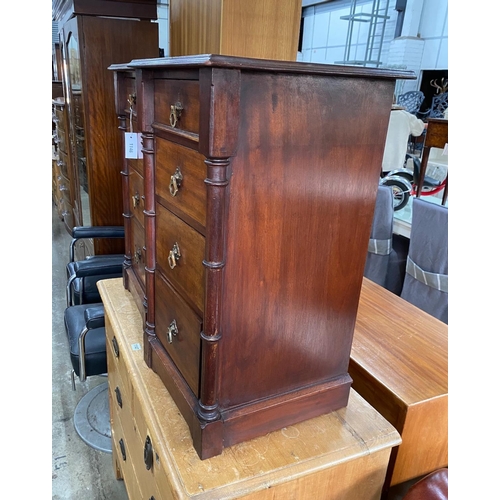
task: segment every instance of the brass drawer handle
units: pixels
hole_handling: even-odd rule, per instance
[[[178,330],[175,318],[170,324],[167,331],[167,337],[168,343],[172,344],[173,340],[173,337],[178,335]]]
[[[138,193],[137,193],[132,196],[132,201],[134,209],[139,206],[140,202],[140,197]]]
[[[137,248],[134,254],[134,263],[136,264],[140,264],[138,263],[142,260],[142,256],[141,249],[139,248]]]
[[[171,177],[170,183],[169,186],[170,193],[172,197],[175,197],[181,186],[181,182],[183,178],[182,174],[179,167],[177,167],[174,174]]]
[[[149,436],[147,436],[145,441],[144,450],[144,459],[145,465],[147,470],[150,470],[153,464],[153,449],[151,441]]]
[[[113,350],[116,357],[119,357],[119,349],[117,341],[115,337],[113,337],[111,343],[112,341]]]
[[[177,263],[181,256],[180,250],[177,242],[176,242],[173,247],[171,251],[169,252],[168,261],[170,268],[173,269],[176,267]]]
[[[177,123],[180,118],[183,108],[181,103],[179,102],[174,103],[176,104],[171,105],[170,110],[171,108],[170,115],[170,125],[174,128],[175,128]]]
[[[117,403],[118,404],[121,409],[122,407],[122,402],[121,393],[119,388],[118,385],[115,389],[115,391]]]

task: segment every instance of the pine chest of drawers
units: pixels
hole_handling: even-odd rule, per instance
[[[262,60],[211,55],[130,61],[126,68],[112,67],[118,74],[134,73],[138,124],[142,133],[144,206],[144,302],[145,362],[159,375],[189,425],[195,448],[202,460],[221,453],[223,448],[347,405],[351,381],[347,370],[385,139],[396,78],[413,78],[410,72]]]

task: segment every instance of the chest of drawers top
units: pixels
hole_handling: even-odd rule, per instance
[[[214,55],[203,55],[131,61],[123,70],[135,74],[137,94],[137,121],[143,140],[146,268],[145,360],[159,374],[188,423],[199,455],[204,458],[218,454],[227,446],[347,405],[351,381],[347,370],[386,133],[396,78],[412,78],[409,72],[263,60]]]

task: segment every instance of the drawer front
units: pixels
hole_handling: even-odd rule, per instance
[[[155,312],[156,334],[195,395],[198,396],[199,388],[200,360],[202,321],[197,315],[157,272],[155,279]]]
[[[146,430],[145,432],[145,422],[139,401],[127,374],[121,373],[118,369],[122,364],[114,355],[112,348],[108,341],[108,358],[112,360],[108,369],[108,378],[110,394],[110,415],[113,433],[113,439],[116,450],[116,460],[123,471],[128,494],[131,499],[139,500],[148,499],[152,496],[157,500],[161,499],[156,485],[157,481],[154,475],[159,461],[155,461],[151,470],[146,468],[144,455]],[[122,447],[126,452],[123,458]],[[117,388],[120,394],[117,398]],[[119,445],[122,439],[122,446]]]
[[[63,122],[61,122],[57,124],[56,130],[58,145],[58,149],[66,153],[68,152],[68,147],[66,141],[66,134],[64,128],[62,128],[61,123]]]
[[[65,178],[69,178],[68,170],[68,157],[66,153],[59,149],[58,153],[58,157],[57,164],[59,171]]]
[[[195,134],[199,134],[199,82],[190,80],[177,80],[157,79],[155,82],[154,96],[155,104],[155,113],[154,120],[159,123],[171,126],[177,129]],[[171,106],[175,106],[179,103],[182,109],[177,115],[177,122],[171,121]]]
[[[127,159],[128,169],[129,173],[133,168],[140,176],[144,177],[144,174],[143,159]],[[140,134],[139,133],[138,143],[138,147],[139,151],[143,146],[142,145],[142,138]]]
[[[144,178],[134,169],[129,167],[129,177],[128,175],[129,194],[130,212],[143,228],[144,226]]]
[[[164,468],[160,460],[159,455],[155,448],[157,440],[155,436],[148,427],[145,419],[140,401],[135,392],[132,404],[134,409],[134,431],[135,435],[133,440],[129,440],[134,467],[137,480],[144,495],[142,499],[150,499],[152,495],[157,500],[171,500],[174,498],[171,492],[171,488],[168,483],[167,473]],[[159,485],[166,485],[167,487],[159,487]]]
[[[131,251],[132,267],[135,274],[145,287],[145,269],[146,257],[145,236],[144,227],[139,223],[137,219],[133,218],[130,226],[131,230]]]
[[[120,389],[123,399],[126,400],[132,401],[132,396],[133,392],[132,385],[129,379],[126,367],[121,355],[122,347],[113,334],[111,337],[107,335],[106,342],[107,356],[108,379],[110,388],[114,389],[113,383],[121,384]],[[110,323],[107,319],[106,323]]]
[[[83,116],[83,108],[81,95],[75,94],[72,95],[73,99],[73,107],[74,111],[73,115],[75,122],[75,124],[79,127],[84,127]]]
[[[120,357],[116,357],[111,343],[111,339],[107,336],[108,383],[110,394],[110,417],[112,433],[113,447],[113,457],[124,478],[128,495],[130,499],[143,499],[142,494],[136,477],[134,468],[137,458],[133,456],[133,446],[130,444],[138,440],[133,417],[133,411],[132,404],[134,400],[131,385],[126,385],[121,377],[120,370],[124,365]],[[117,389],[119,392],[119,398],[117,395]]]
[[[60,195],[60,198],[67,207],[71,207],[70,185],[69,181],[60,171],[57,179],[58,187],[58,191]]]
[[[134,437],[128,440],[130,453],[134,468],[136,478],[143,495],[142,500],[148,500],[152,496],[157,500],[161,500],[156,484],[156,470],[159,459],[157,461],[157,455],[154,448],[155,441],[148,432],[144,434],[140,432],[139,426],[144,422],[142,416],[139,411],[139,414],[135,415],[134,422],[136,432]],[[138,404],[134,408],[140,408]]]
[[[128,391],[118,372],[114,371],[112,374],[108,374],[108,382],[110,394],[110,416],[112,416],[112,423],[114,424],[118,421],[121,428],[128,441],[135,439],[136,432],[133,417],[133,411],[132,404],[134,400],[132,395]]]
[[[58,126],[62,126],[64,119],[64,112],[63,108],[55,106],[53,109],[55,110],[55,119],[56,123]]]
[[[138,459],[134,444],[136,440],[134,436],[130,436],[127,431],[123,427],[119,418],[115,418],[113,422],[112,431],[112,435],[114,451],[114,458],[117,463],[119,469],[121,469],[129,500],[142,500],[151,498],[149,491],[157,491],[155,485],[141,484],[137,476],[136,471],[138,464]],[[154,495],[155,500],[158,498]]]
[[[195,220],[204,228],[206,220],[206,190],[204,182],[206,175],[206,169],[204,161],[204,156],[193,150],[158,137],[155,143],[155,161],[156,165],[155,176],[155,194],[162,198],[162,203],[176,212],[180,211]]]
[[[135,474],[133,465],[130,454],[127,437],[121,427],[119,419],[113,416],[112,410],[110,408],[110,416],[113,420],[112,431],[112,436],[114,451],[114,458],[117,464],[117,467],[122,471],[122,475],[124,479],[128,495],[131,500],[141,498],[140,490],[137,482],[135,479]]]
[[[156,245],[157,267],[166,277],[174,287],[178,291],[201,312],[204,306],[204,269],[203,265],[205,238],[191,227],[160,204],[156,202]]]

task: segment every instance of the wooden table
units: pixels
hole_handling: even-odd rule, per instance
[[[423,147],[421,161],[421,172],[417,187],[416,196],[420,197],[427,167],[431,147],[443,149],[448,142],[448,119],[429,118],[427,124],[427,128],[425,136],[425,141]],[[443,195],[442,206],[446,203],[448,191],[448,175],[446,178],[446,184]]]
[[[277,500],[282,499],[379,500],[386,475],[391,450],[402,442],[395,428],[352,389],[347,407],[225,449],[221,455],[201,461],[195,451],[187,425],[160,379],[143,361],[142,321],[131,294],[123,288],[121,278],[99,281],[98,286],[106,310],[106,332],[108,343],[108,376],[110,388],[110,409],[113,444],[113,459],[117,478],[123,478],[130,500],[161,499],[214,499]],[[150,438],[153,450],[150,470],[145,469],[144,452],[146,435]],[[115,395],[115,387],[120,387],[120,406]]]
[[[352,348],[349,372],[354,381],[352,387],[387,419],[401,434],[402,444],[393,450],[387,478],[386,487],[406,481],[447,465],[448,461],[448,326],[376,284],[365,278],[363,283]]]

